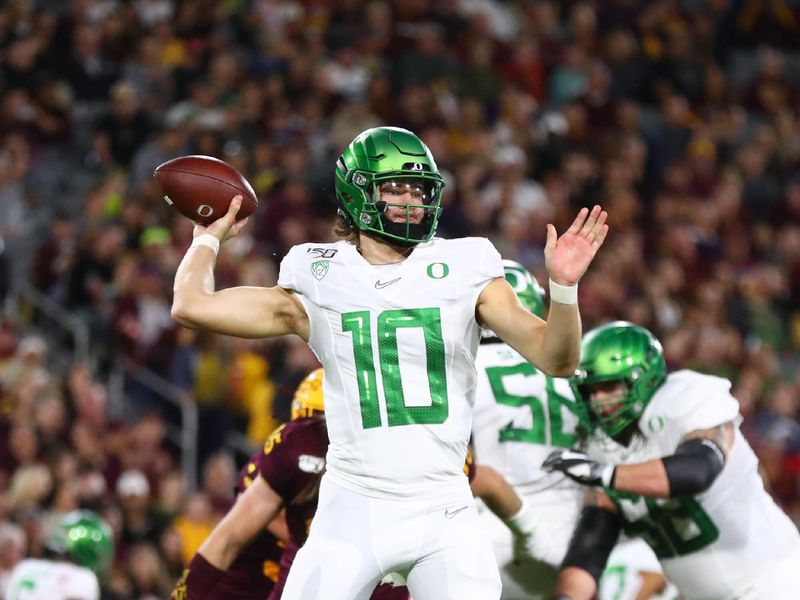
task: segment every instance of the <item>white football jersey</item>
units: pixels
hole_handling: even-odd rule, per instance
[[[296,292],[310,319],[310,345],[325,368],[324,397],[330,442],[326,475],[342,486],[364,494],[385,497],[410,497],[448,492],[463,484],[463,466],[470,434],[476,379],[475,357],[481,332],[474,313],[479,294],[492,279],[504,277],[501,259],[493,245],[485,238],[437,239],[416,246],[405,261],[389,265],[370,265],[351,243],[304,244],[293,247],[281,263],[279,286]]]
[[[575,412],[573,395],[567,379],[547,377],[505,343],[484,343],[480,345],[477,356],[478,380],[473,423],[473,444],[476,463],[488,464],[504,475],[507,481],[524,494],[533,493],[558,487],[579,487],[560,472],[548,473],[541,469],[541,464],[553,449],[573,446],[578,419]]]
[[[35,559],[24,559],[13,570],[8,583],[5,600],[100,600],[100,587],[95,573],[87,568],[63,562]]]
[[[721,473],[707,491],[694,497],[658,499],[611,492],[625,520],[626,534],[643,538],[655,552],[668,579],[675,584],[687,600],[723,600],[738,597],[757,576],[781,558],[800,549],[800,534],[764,489],[755,455],[737,427],[734,443]],[[669,375],[648,404],[639,421],[641,433],[628,447],[622,447],[600,434],[589,444],[588,453],[595,459],[616,464],[638,463],[673,454],[685,435],[695,430],[711,428],[739,418],[738,402],[731,396],[729,380],[684,370]]]
[[[634,538],[620,541],[615,547],[608,559],[606,566],[599,583],[597,596],[598,600],[636,600],[642,585],[642,573],[649,573],[663,574],[662,568],[651,548],[641,539]],[[667,582],[664,590],[649,598],[651,600],[678,600],[680,596],[675,586]]]

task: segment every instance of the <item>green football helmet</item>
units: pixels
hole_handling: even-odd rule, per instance
[[[666,367],[662,345],[647,329],[624,321],[617,321],[597,327],[584,335],[581,345],[581,359],[576,373],[570,380],[571,387],[582,408],[590,430],[598,426],[609,436],[614,437],[638,420],[647,405],[666,377]],[[598,383],[624,381],[627,389],[617,407],[610,411],[606,406],[604,415],[592,405],[587,386]]]
[[[111,528],[99,515],[89,510],[75,510],[62,517],[57,524],[46,541],[47,547],[54,552],[68,557],[76,563],[89,569],[99,574],[108,572],[114,557],[114,549],[113,534]]]
[[[532,313],[540,317],[543,317],[545,292],[539,283],[523,265],[515,261],[506,259],[502,261],[505,278],[515,292],[521,303]]]
[[[337,161],[335,175],[335,193],[340,215],[355,228],[373,234],[399,246],[410,246],[430,240],[434,235],[440,214],[444,181],[429,149],[418,137],[408,130],[394,127],[379,127],[365,130],[355,138]],[[380,200],[379,186],[393,183],[415,183],[423,188],[423,217],[419,223],[411,223],[411,212],[420,208],[419,204],[389,203]],[[406,222],[392,222],[383,214],[388,206],[397,206],[406,211]]]

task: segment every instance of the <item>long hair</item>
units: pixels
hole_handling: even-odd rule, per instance
[[[358,245],[359,239],[359,232],[346,218],[341,215],[338,215],[334,227],[334,233],[338,238],[353,244]]]

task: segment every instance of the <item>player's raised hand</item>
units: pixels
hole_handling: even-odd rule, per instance
[[[587,208],[582,208],[569,228],[565,233],[558,237],[555,227],[551,224],[547,224],[547,239],[544,251],[546,266],[550,279],[559,284],[567,286],[575,285],[584,274],[604,240],[608,231],[607,214],[599,205],[595,205],[590,212]]]
[[[206,226],[196,223],[193,232],[193,236],[196,237],[205,233],[211,234],[222,242],[236,235],[245,226],[248,221],[249,217],[238,222],[234,221],[243,201],[242,195],[235,195],[231,201],[226,214]]]

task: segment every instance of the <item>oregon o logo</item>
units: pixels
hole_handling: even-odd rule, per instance
[[[198,215],[204,218],[210,216],[214,213],[214,209],[211,206],[204,204],[198,206],[196,211]]]
[[[430,278],[437,279],[442,279],[448,276],[449,272],[449,268],[447,264],[440,262],[428,264],[427,270],[427,274]]]
[[[652,434],[656,434],[660,432],[664,427],[665,423],[663,417],[659,416],[655,416],[649,420],[648,424],[648,428]]]

